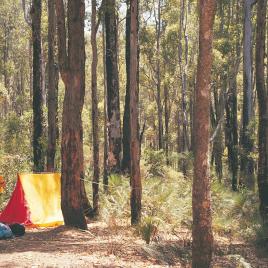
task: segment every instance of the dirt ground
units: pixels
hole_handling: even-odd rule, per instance
[[[34,229],[29,229],[23,237],[7,240],[0,240],[0,267],[92,267],[190,267],[191,251],[191,235],[188,229],[181,229],[177,230],[172,234],[167,235],[159,233],[151,244],[147,245],[136,233],[134,229],[125,223],[117,223],[107,224],[103,222],[93,222],[88,225],[89,231],[84,231],[72,229],[62,226],[56,228]],[[213,262],[213,267],[221,267],[225,268],[232,267],[268,267],[268,254],[263,247],[256,248],[252,245],[239,241],[234,241],[229,237],[223,237],[215,236],[215,254]]]

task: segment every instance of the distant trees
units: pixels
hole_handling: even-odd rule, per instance
[[[212,258],[213,246],[212,221],[211,206],[209,164],[208,160],[210,129],[209,125],[210,113],[210,87],[211,77],[212,55],[213,26],[216,4],[216,0],[200,0],[199,5],[199,51],[197,73],[197,82],[195,95],[196,97],[194,111],[194,174],[192,196],[193,224],[192,237],[193,235],[192,256],[192,267],[201,268],[211,267],[210,266]]]

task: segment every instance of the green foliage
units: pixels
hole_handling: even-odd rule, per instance
[[[260,218],[258,208],[258,200],[257,196],[253,193],[249,191],[245,190],[238,192],[233,192],[229,190],[222,184],[217,181],[213,181],[212,187],[213,211],[213,226],[216,231],[239,236],[243,236],[245,238],[254,238],[256,234],[256,227],[260,225]]]
[[[158,230],[159,222],[158,220],[151,216],[146,216],[148,217],[143,217],[142,221],[137,228],[139,233],[146,242],[148,244],[150,244],[150,242],[156,235]]]
[[[156,151],[152,149],[148,148],[147,150],[147,147],[144,151],[145,166],[147,167],[148,175],[149,177],[156,176],[163,177],[164,173],[165,157],[164,151],[162,150]]]
[[[29,153],[29,145],[31,138],[30,131],[30,114],[26,114],[23,116],[18,117],[15,113],[10,113],[9,115],[4,121],[2,125],[2,138],[5,142],[3,144],[4,151],[10,154],[18,154],[23,151],[25,155]]]

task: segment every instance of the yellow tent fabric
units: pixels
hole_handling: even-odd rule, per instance
[[[27,204],[29,210],[31,222],[36,226],[42,227],[62,225],[63,223],[63,218],[61,208],[61,193],[60,174],[56,173],[44,173],[40,174],[19,174],[19,178],[21,182]]]

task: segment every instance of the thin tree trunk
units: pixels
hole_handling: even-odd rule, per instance
[[[93,192],[93,210],[96,217],[99,213],[99,150],[98,115],[98,106],[97,83],[97,66],[98,62],[97,47],[96,38],[98,27],[96,23],[96,0],[92,0],[91,3],[92,3],[91,26],[91,39],[92,53],[91,76],[92,98],[92,114],[93,148],[93,164],[94,170],[92,186]]]
[[[200,0],[199,5],[199,51],[197,75],[196,95],[194,117],[194,130],[195,134],[194,139],[194,173],[192,197],[193,219],[193,229],[192,234],[193,238],[192,257],[192,267],[205,268],[210,267],[212,258],[213,248],[212,220],[211,211],[210,181],[208,157],[210,129],[209,125],[210,111],[210,85],[211,79],[212,57],[213,24],[216,5],[216,0]]]
[[[116,9],[115,0],[106,0],[105,11],[105,19],[106,41],[106,64],[107,86],[107,99],[108,121],[108,134],[109,140],[108,149],[108,157],[109,167],[110,171],[116,173],[120,172],[121,150],[121,129],[120,110],[119,89],[118,66],[118,57],[117,32],[117,28]]]
[[[44,157],[44,128],[43,108],[42,93],[42,68],[41,64],[42,60],[41,35],[41,16],[42,8],[41,1],[37,0],[33,0],[32,5],[31,11],[32,23],[32,29],[33,51],[33,159],[34,165],[33,170],[39,172],[44,171],[44,166],[45,162]]]
[[[165,124],[165,148],[166,164],[168,165],[170,164],[169,161],[169,126],[170,112],[169,93],[167,84],[165,82],[164,89],[164,106]]]
[[[222,130],[221,132],[222,127],[222,123],[224,115],[224,96],[223,89],[221,89],[219,93],[218,93],[216,88],[214,86],[214,97],[215,113],[215,117],[214,128],[215,128],[217,132],[214,139],[213,146],[213,152],[215,163],[216,172],[220,182],[222,181],[223,173],[222,157],[224,148],[223,147],[223,143]]]
[[[240,29],[236,30],[236,49],[235,53],[233,57],[237,59],[235,61],[232,65],[231,71],[229,71],[228,86],[228,90],[226,96],[226,101],[225,103],[226,115],[225,138],[228,151],[228,165],[232,178],[232,190],[237,192],[238,188],[238,164],[239,166],[238,157],[238,133],[237,110],[237,75],[239,70],[240,62],[240,56],[241,52],[240,39],[239,33]],[[231,21],[237,25],[239,25],[239,17],[240,11],[239,0],[236,0],[236,19]]]
[[[106,55],[105,50],[106,52],[105,45],[105,21],[103,20],[103,67],[103,76],[104,96],[104,146],[103,165],[103,186],[104,192],[108,193],[108,177],[109,173],[108,158],[108,133],[107,120],[108,116],[107,109],[107,87],[106,80],[107,82],[106,73]]]
[[[122,163],[121,167],[123,171],[129,172],[130,170],[130,130],[131,132],[130,125],[130,88],[129,90],[130,84],[130,75],[129,71],[130,67],[130,0],[127,0],[127,5],[126,24],[126,28],[125,32],[126,40],[125,48],[126,68],[126,84],[125,103],[125,107],[123,121],[123,137],[122,141],[123,145],[123,156]]]
[[[53,172],[55,169],[55,158],[57,141],[58,133],[57,117],[58,109],[58,69],[56,65],[54,56],[55,46],[55,32],[56,28],[55,5],[55,0],[49,0],[48,3],[48,101],[47,99],[48,105],[48,137],[47,160],[47,171]]]
[[[258,182],[260,205],[260,213],[263,220],[266,225],[268,224],[268,124],[267,120],[268,116],[268,102],[267,85],[265,85],[264,65],[265,53],[265,44],[266,24],[267,0],[259,0],[257,6],[257,24],[256,47],[256,87],[258,96],[259,110],[259,149],[258,172]]]
[[[139,100],[138,91],[138,27],[138,0],[130,0],[130,11],[131,9],[130,18],[130,70],[130,115],[131,137],[130,142],[131,164],[131,225],[136,224],[140,222],[141,216],[141,199],[142,191],[140,171],[140,140],[139,142],[138,105]]]
[[[245,185],[250,189],[254,189],[254,160],[250,156],[253,149],[253,141],[252,132],[250,128],[252,127],[250,124],[252,120],[253,114],[253,100],[252,69],[252,35],[251,12],[252,6],[255,0],[244,0],[244,34],[243,57],[243,87],[244,91],[243,100],[243,122],[241,138],[241,143],[243,150],[241,156],[241,182]]]
[[[162,110],[161,95],[161,85],[160,66],[160,47],[161,27],[161,1],[159,0],[158,1],[157,15],[156,22],[156,51],[157,57],[156,70],[157,90],[157,102],[158,122],[158,144],[159,150],[163,149],[163,120],[162,116],[163,112]]]
[[[182,141],[181,152],[187,152],[189,148],[189,142],[187,130],[188,123],[187,112],[187,103],[186,99],[187,83],[187,77],[188,55],[188,39],[186,31],[187,19],[187,14],[186,1],[182,0],[180,3],[180,13],[178,41],[178,47],[179,65],[181,81],[181,110],[182,132],[181,143]],[[186,161],[187,160],[183,159],[181,164],[182,166],[183,174],[187,176],[187,166]],[[183,48],[182,39],[184,39],[184,51]]]

